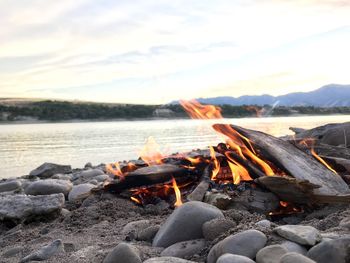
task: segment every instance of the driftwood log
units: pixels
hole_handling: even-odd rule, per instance
[[[315,194],[326,195],[338,195],[347,194],[350,192],[348,186],[341,177],[335,174],[326,168],[313,157],[307,154],[288,142],[262,132],[246,129],[232,124],[231,127],[249,139],[253,145],[261,154],[265,158],[295,178],[302,181],[308,181],[312,184],[321,186],[313,191]],[[218,131],[223,130],[224,124],[216,124],[212,127]]]
[[[308,181],[295,179],[295,178],[276,176],[266,176],[264,177],[260,177],[254,181],[265,187],[278,196],[282,200],[287,202],[291,202],[295,204],[302,204],[325,203],[350,203],[350,194],[346,195],[327,195],[317,194],[313,192],[317,189],[321,187],[313,184]]]

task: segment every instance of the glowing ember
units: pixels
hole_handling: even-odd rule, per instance
[[[161,153],[160,148],[160,146],[158,145],[153,137],[149,137],[145,144],[143,148],[140,152],[139,154],[142,160],[149,165],[160,164],[162,163],[162,160],[165,156]]]
[[[174,206],[177,207],[181,206],[183,203],[181,199],[181,194],[180,190],[177,185],[176,181],[173,177],[172,179],[172,183],[176,198],[176,202],[175,202]]]
[[[141,204],[141,201],[134,197],[131,197],[130,199],[138,204]]]

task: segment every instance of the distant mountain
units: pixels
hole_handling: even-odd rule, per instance
[[[277,104],[283,106],[308,106],[325,107],[346,106],[350,106],[350,85],[345,85],[331,84],[322,87],[314,91],[308,92],[297,92],[279,96],[264,95],[254,96],[242,96],[237,98],[233,97],[226,96],[222,97],[206,98],[200,98],[196,99],[201,103],[220,105],[224,104],[235,105],[267,105]]]

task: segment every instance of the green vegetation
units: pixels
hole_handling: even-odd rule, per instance
[[[188,117],[180,105],[133,105],[125,104],[121,105],[92,103],[78,103],[59,101],[48,101],[32,102],[22,105],[0,105],[0,120],[5,121],[10,121],[23,120],[27,118],[50,121],[59,121],[79,119],[83,120],[96,119],[133,119],[158,117],[177,118],[184,118]],[[300,114],[311,115],[344,114],[350,114],[350,107],[316,108],[318,107],[280,107],[272,108],[267,105],[263,107],[255,106],[242,106],[220,105],[223,117],[246,117],[255,116],[259,114],[271,116],[284,116]],[[157,109],[166,109],[168,115],[164,116],[157,113]]]

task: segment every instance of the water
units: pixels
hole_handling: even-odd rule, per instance
[[[197,148],[204,148],[209,145],[214,145],[224,140],[210,127],[211,123],[226,122],[261,131],[277,136],[293,133],[287,129],[291,126],[306,128],[311,128],[328,123],[343,122],[350,120],[350,115],[339,115],[337,116],[285,117],[228,119],[211,121],[189,120],[163,120],[141,121],[95,122],[61,123],[19,124],[12,124],[0,125],[0,178],[21,176],[27,174],[35,168],[45,162],[52,162],[62,164],[69,164],[77,168],[82,167],[88,162],[95,164],[113,162],[120,160],[136,159],[146,140],[149,136],[153,136],[160,145],[163,152],[168,153],[186,151]]]

